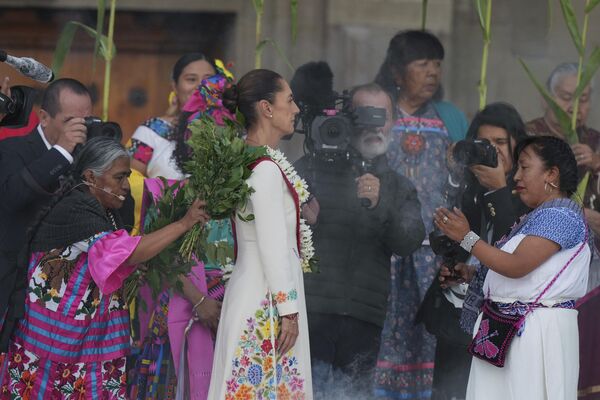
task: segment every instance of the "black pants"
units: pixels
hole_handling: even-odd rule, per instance
[[[457,344],[438,338],[435,356],[435,365],[433,381],[433,391],[432,400],[460,400],[465,399],[467,386],[472,358],[471,354],[467,350],[467,346],[462,344]]]
[[[373,375],[378,354],[382,327],[347,316],[330,314],[310,313],[308,317],[311,355],[313,368],[312,369],[313,387],[316,399],[330,399],[341,398],[350,394],[353,399],[368,399],[372,397]]]

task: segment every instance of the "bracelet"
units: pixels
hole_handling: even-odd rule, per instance
[[[460,244],[460,248],[461,247],[468,252],[471,253],[473,247],[480,238],[477,234],[472,231],[469,231],[464,237]]]
[[[200,318],[197,312],[197,308],[203,303],[206,298],[206,297],[204,294],[201,299],[193,306],[192,311],[193,314],[196,319]]]

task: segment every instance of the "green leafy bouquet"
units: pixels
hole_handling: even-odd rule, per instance
[[[183,288],[178,276],[189,274],[194,263],[188,260],[184,260],[179,252],[179,248],[183,239],[179,239],[166,247],[163,251],[144,263],[143,267],[136,270],[126,281],[124,287],[124,298],[127,304],[131,303],[137,297],[141,286],[146,283],[151,290],[153,298],[157,298],[164,287],[171,287],[180,292]],[[170,186],[165,178],[160,178],[163,184],[161,193],[148,208],[144,223],[144,233],[147,234],[158,230],[183,217],[187,211],[185,204],[185,193],[181,189],[182,183],[177,181]]]
[[[217,124],[212,118],[204,118],[194,121],[188,126],[191,136],[187,142],[191,151],[191,159],[184,164],[184,172],[190,176],[183,190],[185,194],[185,202],[190,205],[197,197],[207,202],[206,209],[212,219],[221,219],[233,216],[237,209],[243,209],[253,190],[246,182],[251,174],[250,165],[259,158],[267,155],[265,147],[248,147],[238,133],[234,123],[227,123],[222,126]],[[207,252],[207,242],[206,233],[202,226],[196,225],[184,237],[180,252],[184,259],[190,260],[192,255],[204,256]],[[246,216],[245,220],[250,220],[253,216]]]

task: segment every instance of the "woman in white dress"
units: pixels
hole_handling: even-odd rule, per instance
[[[248,183],[254,190],[245,208],[236,213],[235,222],[237,260],[225,294],[217,336],[210,388],[208,398],[212,400],[237,399],[312,399],[312,386],[307,321],[303,280],[298,244],[298,204],[284,173],[272,159],[266,157],[256,164]],[[288,83],[276,72],[258,69],[248,73],[224,95],[224,104],[232,109],[237,109],[244,115],[248,134],[246,140],[249,145],[276,147],[282,137],[293,132],[295,117],[299,110],[294,101]],[[250,221],[240,219],[240,214],[255,217]]]
[[[517,191],[522,201],[534,210],[527,214],[514,226],[509,234],[492,246],[479,239],[470,229],[466,220],[459,210],[438,209],[435,214],[436,225],[447,235],[472,254],[490,269],[483,286],[486,302],[476,324],[471,352],[474,356],[467,389],[467,399],[537,400],[548,399],[565,400],[576,399],[579,367],[577,312],[574,308],[576,300],[586,293],[591,254],[590,235],[580,206],[568,198],[577,190],[577,167],[575,158],[567,143],[554,137],[542,136],[527,138],[520,142],[515,150],[518,167],[515,177]],[[506,349],[501,345],[502,329],[496,324],[497,318],[490,318],[490,308],[504,317],[525,317],[524,322]],[[497,360],[506,351],[505,365],[499,369]]]

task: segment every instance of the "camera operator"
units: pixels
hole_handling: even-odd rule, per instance
[[[460,207],[474,229],[486,242],[493,243],[507,233],[520,216],[529,210],[512,191],[514,184],[512,177],[514,169],[513,150],[517,142],[526,137],[525,125],[514,107],[506,103],[492,103],[476,114],[469,127],[466,140],[456,144],[453,157],[449,157],[451,169],[460,175],[462,168],[464,190]],[[432,399],[464,399],[470,368],[471,356],[466,350],[472,336],[472,331],[479,312],[479,302],[483,299],[482,286],[488,268],[471,266],[465,256],[466,263],[442,267],[438,281],[434,281],[427,293],[421,312],[429,331],[437,337]],[[483,164],[493,164],[492,159],[498,160],[494,168]],[[472,280],[468,289],[463,282]],[[461,314],[462,298],[464,298],[464,307]],[[457,152],[460,148],[473,150]]]
[[[376,83],[356,87],[351,93],[352,110],[368,106],[385,109],[385,125],[378,128],[355,129],[347,157],[340,157],[332,160],[315,153],[303,157],[296,164],[299,174],[306,179],[315,198],[303,207],[303,216],[313,223],[315,248],[319,261],[320,274],[305,274],[305,279],[314,385],[316,398],[337,398],[341,393],[327,394],[320,392],[329,385],[326,381],[331,370],[336,374],[342,373],[349,381],[344,389],[354,396],[371,396],[372,373],[375,366],[383,323],[385,318],[390,282],[390,259],[393,253],[404,256],[418,248],[425,235],[416,190],[409,180],[393,172],[387,164],[386,152],[392,123],[392,105],[389,96]]]
[[[6,344],[15,322],[22,314],[22,308],[25,304],[26,268],[17,263],[18,254],[24,246],[26,229],[41,208],[50,200],[53,193],[59,188],[61,176],[66,173],[73,161],[72,154],[77,144],[84,144],[87,130],[83,118],[92,114],[92,103],[90,93],[82,83],[73,79],[59,79],[50,84],[45,91],[40,110],[40,124],[26,136],[8,138],[0,142],[0,191],[3,195],[0,205],[0,317],[5,317],[0,336],[0,351],[6,351]]]

